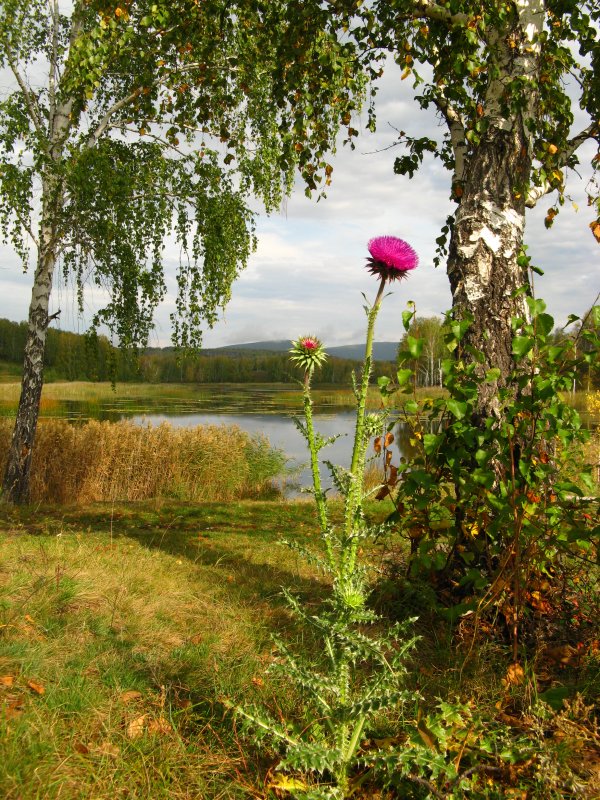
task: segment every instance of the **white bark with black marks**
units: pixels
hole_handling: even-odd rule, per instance
[[[49,71],[50,103],[48,117],[43,135],[47,142],[47,164],[42,174],[42,204],[39,233],[36,239],[38,253],[28,317],[28,330],[25,348],[21,393],[3,483],[3,498],[11,502],[23,503],[28,501],[32,452],[36,433],[43,383],[44,359],[47,330],[49,323],[49,304],[54,274],[59,255],[60,244],[57,227],[64,202],[59,166],[63,156],[64,145],[72,123],[72,99],[61,100],[58,85],[58,7],[54,1],[52,18],[53,30]],[[38,129],[39,119],[32,102],[29,113],[33,123]]]
[[[515,4],[517,14],[512,25],[502,32],[495,32],[493,46],[495,74],[488,87],[482,111],[488,126],[466,160],[451,240],[447,267],[453,299],[453,310],[457,317],[472,317],[473,321],[464,341],[483,353],[486,360],[481,369],[500,368],[499,380],[482,387],[479,399],[479,413],[482,417],[497,414],[497,387],[504,384],[513,365],[511,320],[515,315],[528,319],[528,308],[523,294],[516,295],[517,290],[528,282],[528,277],[518,262],[525,229],[525,202],[533,158],[533,144],[527,122],[535,117],[538,100],[536,86],[539,70],[539,44],[536,38],[542,29],[544,15],[543,2],[524,0]],[[526,80],[529,90],[516,111],[507,114],[507,91],[516,78]]]

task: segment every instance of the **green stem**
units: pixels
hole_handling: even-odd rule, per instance
[[[360,738],[362,734],[366,720],[366,715],[362,715],[356,723],[345,754],[345,759],[347,763],[350,763],[355,754],[360,742]]]
[[[307,370],[304,377],[303,394],[303,406],[310,456],[313,487],[319,522],[326,550],[329,567],[333,570],[333,553],[328,533],[329,529],[325,495],[322,489],[312,414],[312,401],[310,391],[310,382],[313,370]]]
[[[358,395],[357,413],[352,457],[350,469],[351,477],[345,508],[345,537],[347,541],[351,537],[355,522],[355,518],[362,499],[362,491],[364,476],[364,463],[366,448],[366,443],[364,439],[364,427],[366,402],[372,368],[372,353],[375,323],[380,307],[386,280],[382,276],[376,298],[368,313],[368,320],[364,362],[361,385]],[[344,578],[348,576],[353,571],[358,543],[356,541],[346,550],[343,566]]]

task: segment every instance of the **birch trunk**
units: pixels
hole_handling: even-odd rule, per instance
[[[32,452],[38,419],[43,382],[44,356],[47,330],[49,322],[48,311],[51,288],[56,259],[50,232],[45,230],[48,247],[40,246],[29,312],[28,333],[25,348],[23,374],[20,399],[3,484],[3,497],[10,502],[25,503],[29,498],[30,475]]]
[[[65,143],[74,121],[72,117],[73,99],[59,97],[59,54],[58,45],[60,21],[58,3],[54,0],[50,5],[52,33],[48,83],[48,111],[46,128],[34,107],[30,114],[39,136],[46,139],[45,153],[47,162],[42,174],[41,213],[37,243],[38,253],[28,319],[28,333],[25,348],[21,393],[2,486],[3,499],[16,503],[28,502],[32,453],[37,426],[43,382],[44,360],[47,331],[50,320],[48,311],[53,278],[60,248],[60,218],[64,204],[64,190],[61,177],[61,166],[64,156]],[[70,34],[72,43],[80,27],[80,21],[75,19]]]
[[[464,341],[484,354],[483,369],[497,368],[501,371],[498,382],[481,385],[478,412],[480,419],[497,414],[497,388],[505,383],[513,365],[511,320],[515,315],[528,320],[528,308],[524,294],[514,295],[518,289],[528,285],[529,276],[518,263],[525,229],[525,204],[533,160],[533,143],[528,123],[537,113],[540,60],[539,36],[543,29],[544,7],[542,0],[516,0],[514,21],[504,31],[490,33],[491,52],[490,71],[495,77],[490,80],[481,112],[488,126],[473,152],[463,162],[461,150],[457,150],[457,161],[462,167],[459,182],[462,191],[450,242],[447,268],[453,299],[453,309],[458,317],[472,316],[473,321]],[[518,83],[520,89],[518,95],[512,87]]]
[[[523,294],[515,297],[514,292],[528,282],[528,276],[518,264],[518,257],[522,246],[525,221],[524,200],[514,198],[529,173],[529,163],[518,131],[508,133],[498,131],[486,138],[471,158],[464,184],[464,192],[456,216],[450,245],[447,269],[453,298],[453,310],[458,317],[471,316],[474,320],[463,341],[485,355],[484,369],[500,368],[499,382],[481,385],[479,401],[479,415],[486,416],[497,412],[495,399],[498,385],[504,384],[513,364],[511,320],[513,316],[527,317],[528,311]]]

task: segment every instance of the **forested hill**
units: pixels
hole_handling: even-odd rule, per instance
[[[218,348],[206,349],[202,351],[202,356],[216,356],[220,355],[237,356],[246,356],[250,353],[287,353],[290,348],[290,340],[269,340],[248,343],[228,345]],[[327,353],[332,357],[362,361],[364,353],[364,344],[353,344],[347,345],[326,347]],[[395,361],[398,348],[398,342],[375,342],[373,346],[373,358],[377,361]],[[150,354],[157,354],[169,352],[174,352],[173,348],[148,348],[146,352]]]
[[[290,342],[286,340],[249,343],[205,350],[195,357],[181,358],[173,348],[148,348],[137,357],[118,351],[105,336],[92,337],[49,328],[45,357],[45,380],[85,380],[108,381],[114,376],[117,381],[214,383],[223,382],[293,382],[299,378],[298,371],[290,364],[288,353]],[[319,382],[334,384],[348,384],[352,372],[362,358],[363,345],[350,345],[328,348],[330,357],[319,374]],[[22,365],[27,325],[0,318],[0,359],[5,365],[4,373],[16,379],[14,370]],[[383,342],[374,344],[375,365],[373,378],[390,373],[390,362],[395,360],[397,344],[392,342]]]

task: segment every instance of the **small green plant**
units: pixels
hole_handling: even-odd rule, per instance
[[[504,619],[512,644],[513,661],[519,661],[519,630],[526,607],[540,611],[539,583],[552,576],[563,559],[593,562],[599,527],[594,522],[597,504],[590,468],[582,466],[581,449],[589,435],[581,426],[579,414],[560,397],[569,389],[582,363],[592,364],[598,351],[597,327],[580,324],[578,335],[558,338],[553,333],[554,323],[542,300],[527,297],[531,319],[513,318],[513,371],[501,381],[498,369],[483,370],[483,356],[474,351],[465,352],[462,342],[471,320],[447,317],[444,337],[449,356],[443,363],[444,385],[449,395],[418,402],[416,396],[403,405],[416,456],[396,467],[386,460],[386,485],[379,495],[391,498],[396,508],[388,520],[411,541],[408,576],[427,580],[436,588],[454,619],[467,612],[481,613],[490,607]],[[395,392],[413,394],[415,382],[414,364],[423,342],[407,334],[407,348],[400,353],[396,382],[380,378],[380,390],[386,402]],[[498,384],[495,415],[482,420],[478,412],[479,390],[487,383]],[[404,313],[404,325],[408,333],[415,312],[414,308]],[[600,306],[589,313],[600,320]],[[568,325],[581,322],[572,315]]]
[[[337,527],[331,523],[326,492],[322,488],[319,456],[330,441],[314,430],[310,379],[326,357],[322,344],[315,336],[304,336],[292,343],[291,359],[304,370],[303,391],[304,422],[297,420],[298,428],[306,440],[309,451],[322,552],[313,552],[293,542],[287,543],[331,579],[331,593],[320,611],[314,615],[286,590],[285,594],[290,610],[310,634],[318,655],[312,658],[294,653],[282,640],[277,640],[278,656],[273,668],[282,671],[301,692],[305,705],[297,720],[276,721],[257,708],[237,709],[256,740],[267,739],[285,752],[277,769],[300,777],[285,777],[280,785],[298,798],[344,798],[349,796],[353,772],[359,764],[359,750],[369,722],[380,712],[397,710],[416,695],[402,688],[406,657],[416,641],[406,631],[412,620],[377,632],[379,618],[367,605],[366,572],[358,557],[361,543],[378,531],[367,521],[362,504],[367,493],[364,483],[366,455],[370,439],[384,430],[387,415],[366,413],[366,401],[371,373],[373,339],[375,323],[388,281],[404,277],[417,263],[416,253],[404,241],[387,236],[369,241],[369,270],[381,279],[374,303],[366,305],[367,333],[362,376],[353,382],[357,411],[351,463],[348,470],[326,461],[336,488],[343,498],[343,520]]]

